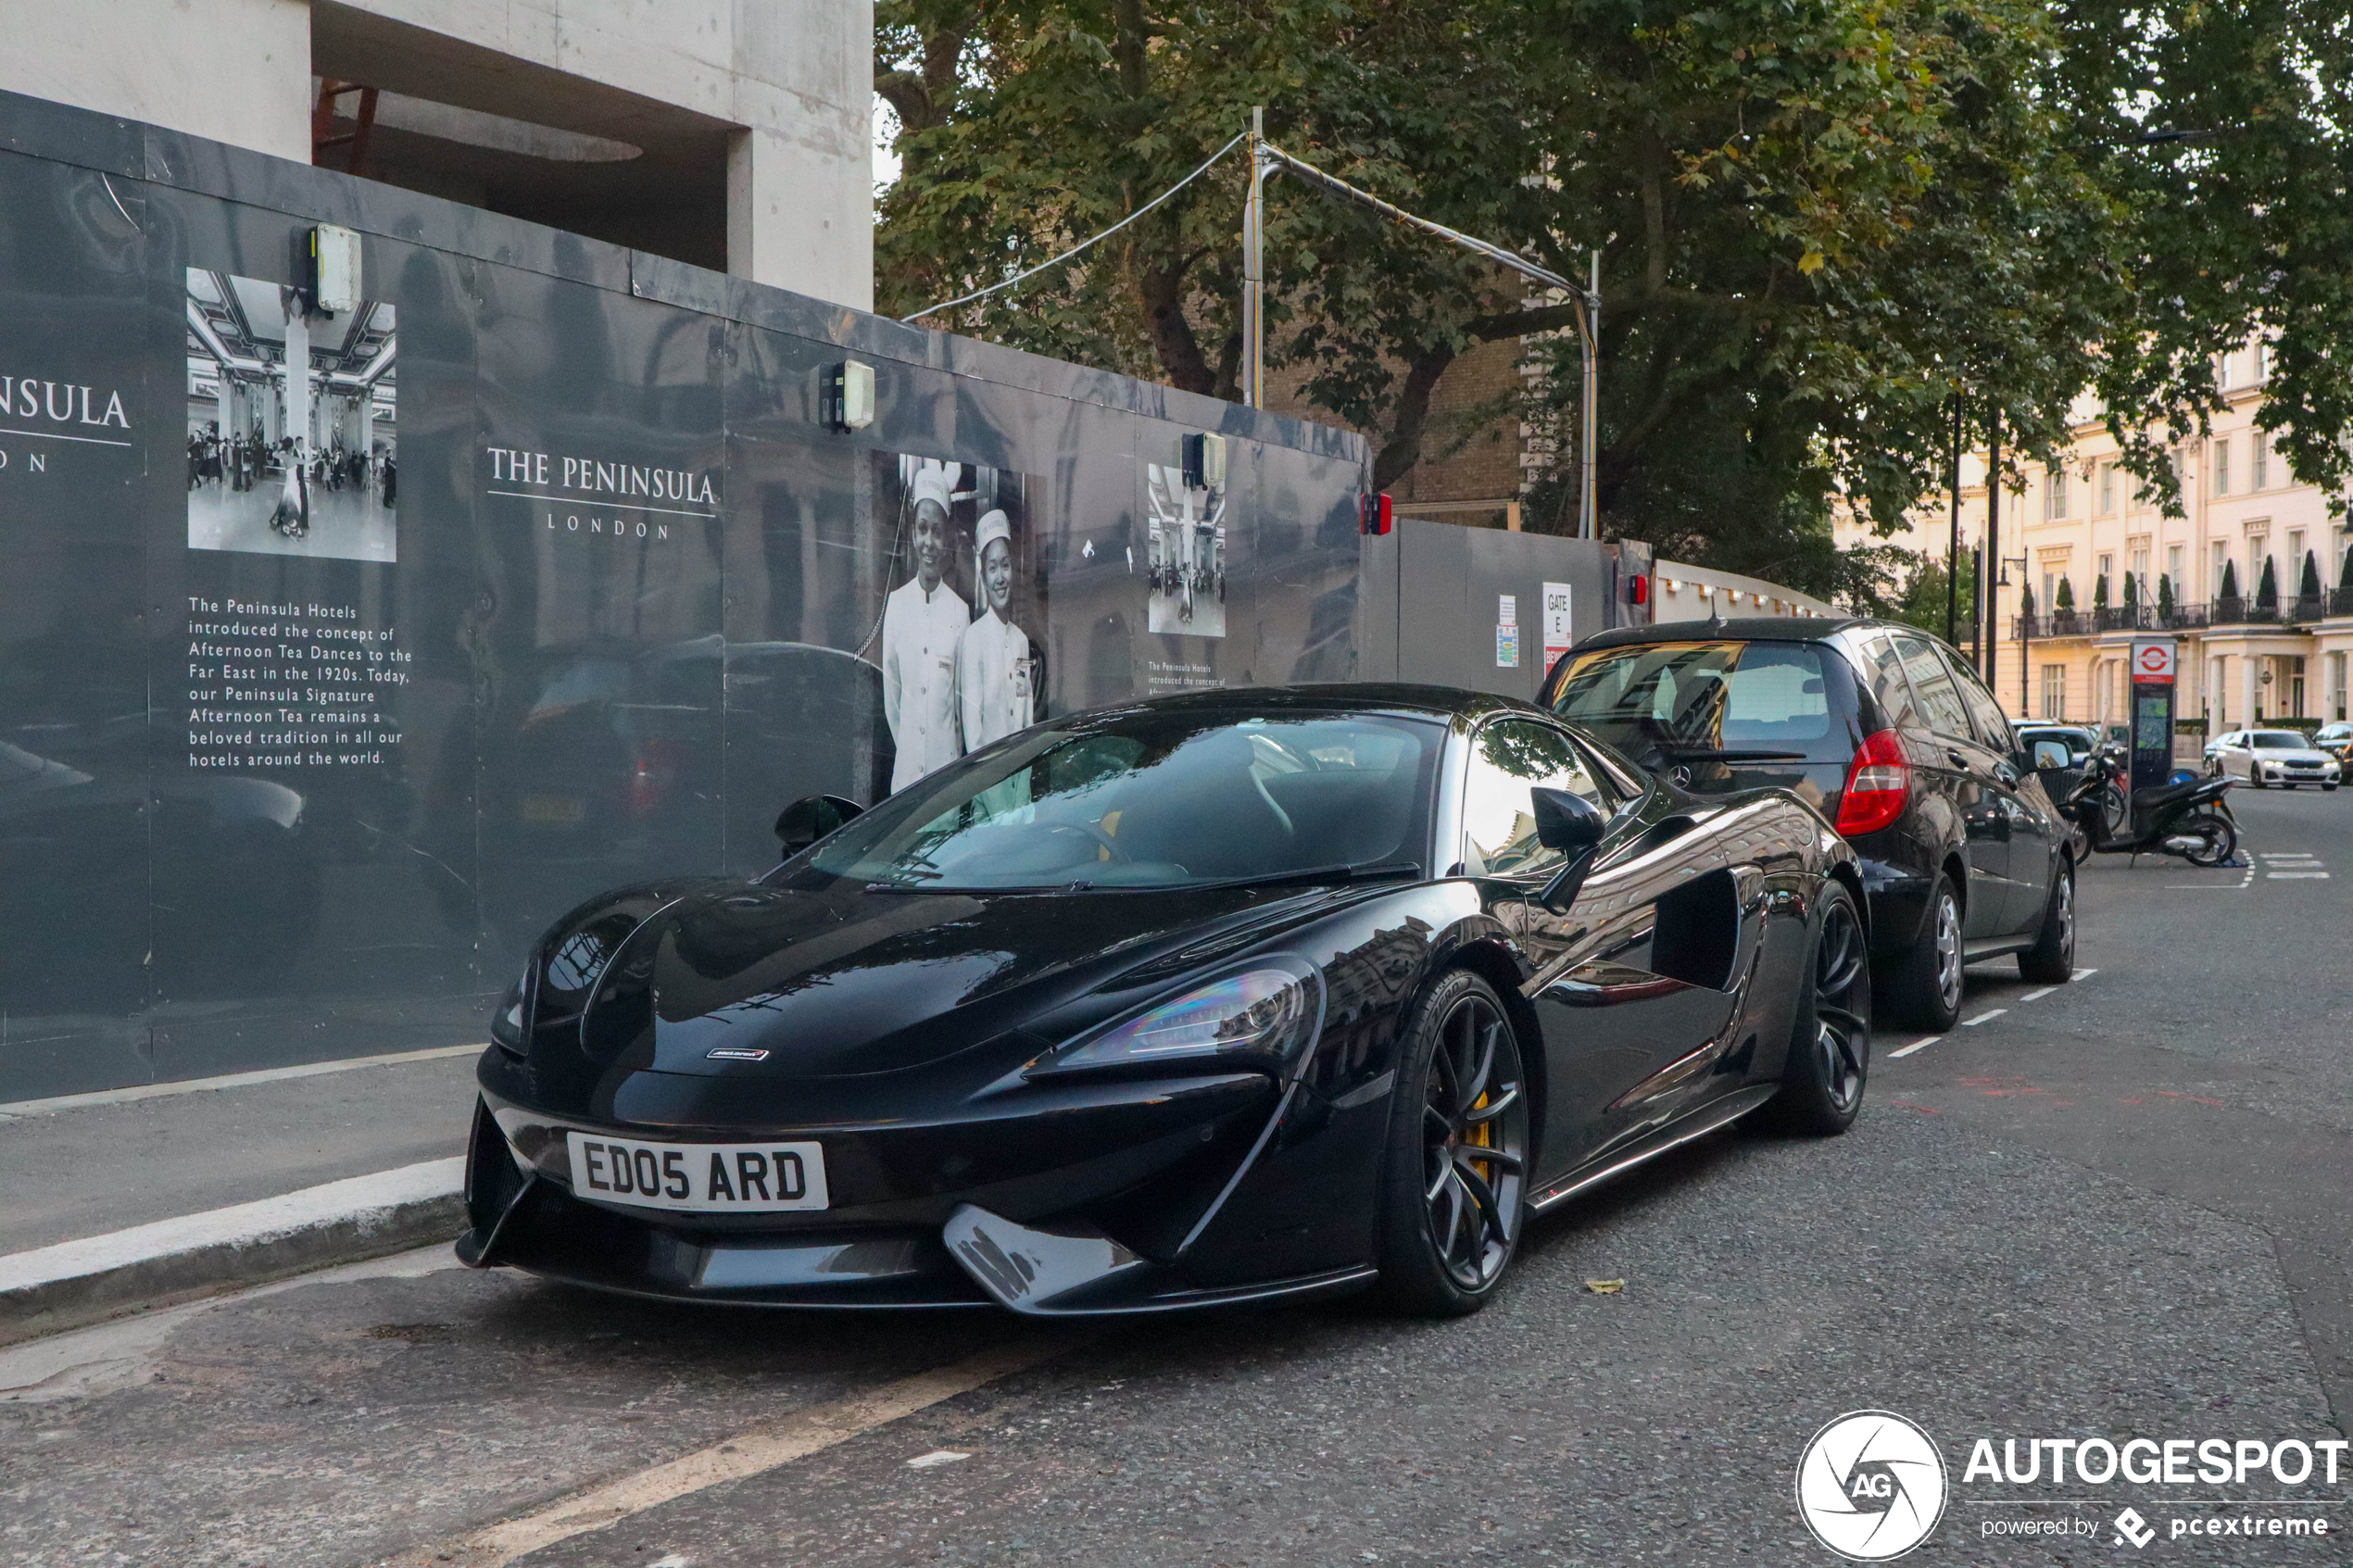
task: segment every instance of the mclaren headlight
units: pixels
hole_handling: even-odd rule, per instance
[[[1318,970],[1302,959],[1279,956],[1258,959],[1085,1036],[1040,1059],[1028,1072],[1031,1076],[1086,1071],[1218,1060],[1288,1075],[1300,1062],[1320,1029],[1326,997]]]
[[[501,1048],[517,1057],[526,1055],[525,1011],[525,997],[528,972],[510,985],[497,1006],[492,1018],[490,1031],[492,1041]]]

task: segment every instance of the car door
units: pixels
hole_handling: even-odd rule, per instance
[[[1542,1036],[1545,1085],[1538,1184],[1653,1130],[1689,1103],[1696,1074],[1675,1072],[1723,1029],[1734,1000],[1726,985],[1697,984],[1674,972],[1730,972],[1739,945],[1739,898],[1707,834],[1688,833],[1689,817],[1662,817],[1650,797],[1627,797],[1562,730],[1537,721],[1511,718],[1490,722],[1475,739],[1464,800],[1466,872],[1511,878],[1522,892],[1522,940],[1537,969],[1526,985]],[[1536,843],[1529,790],[1537,786],[1571,790],[1591,799],[1614,820],[1581,888],[1558,913],[1542,907],[1537,897],[1563,859]]]
[[[1959,836],[1969,885],[1963,889],[1965,942],[1991,939],[2007,929],[2010,858],[2009,823],[1992,785],[1995,758],[1977,737],[1967,702],[1936,646],[1925,637],[1898,632],[1893,635],[1915,697],[1915,716],[1921,727],[1906,730],[1905,740],[1917,781],[1936,798],[1922,805],[1950,819]]]
[[[1998,702],[1968,664],[1946,652],[1945,657],[1992,762],[1986,789],[1995,809],[2002,816],[2008,843],[2004,933],[2014,935],[2036,928],[2045,910],[2063,834],[2054,807],[2017,739],[2015,731]]]

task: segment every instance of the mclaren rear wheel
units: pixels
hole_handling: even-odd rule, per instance
[[[1418,1316],[1454,1317],[1477,1311],[1492,1293],[1515,1253],[1522,1224],[1529,1146],[1529,1096],[1520,1045],[1503,1002],[1485,980],[1460,969],[1440,978],[1418,1001],[1404,1033],[1383,1169],[1378,1302],[1393,1311]]]
[[[1806,973],[1780,1091],[1755,1113],[1759,1123],[1777,1130],[1816,1135],[1842,1134],[1852,1124],[1861,1106],[1869,1066],[1871,1034],[1871,991],[1862,924],[1853,895],[1843,884],[1826,881],[1818,898],[1813,961]]]

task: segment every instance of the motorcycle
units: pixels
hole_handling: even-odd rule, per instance
[[[2237,850],[2237,824],[2223,797],[2239,782],[2233,778],[2202,778],[2131,791],[2129,765],[2119,749],[2105,746],[2087,760],[2081,779],[2058,808],[2094,853],[2172,854],[2196,866],[2218,867],[2230,863]],[[2043,746],[2063,751],[2055,742],[2036,742],[2038,762]]]

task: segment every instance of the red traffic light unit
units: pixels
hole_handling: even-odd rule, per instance
[[[1387,493],[1360,495],[1360,533],[1366,535],[1388,535],[1393,530],[1393,508],[1391,496]]]

